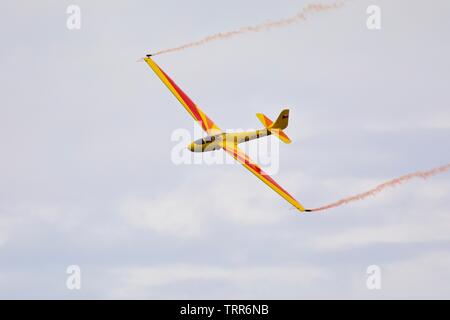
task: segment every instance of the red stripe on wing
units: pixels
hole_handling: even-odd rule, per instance
[[[258,174],[259,174],[267,180],[272,184],[278,188],[283,192],[290,197],[294,199],[291,195],[276,182],[268,175],[256,164],[244,153],[240,151],[237,147],[229,147],[225,145],[223,146],[224,150],[233,155],[239,162],[244,163],[248,166]]]
[[[194,116],[196,120],[200,122],[202,127],[205,131],[207,131],[213,126],[213,122],[205,115],[204,116],[206,120],[207,123],[204,122],[202,117],[201,116],[199,111],[195,104],[173,80],[160,68],[161,71],[180,96],[186,104]]]

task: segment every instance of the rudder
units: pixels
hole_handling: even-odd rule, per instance
[[[283,129],[287,128],[288,124],[289,116],[289,109],[283,109],[280,114],[276,120],[271,126],[272,127],[270,128],[283,130]]]

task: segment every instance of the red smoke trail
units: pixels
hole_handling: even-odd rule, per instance
[[[208,36],[200,40],[192,42],[176,47],[165,49],[152,54],[157,55],[184,50],[193,47],[200,46],[213,41],[226,39],[229,38],[246,33],[253,32],[258,32],[274,28],[278,28],[290,25],[307,19],[308,15],[315,13],[336,9],[342,7],[347,0],[340,0],[332,4],[310,4],[308,5],[295,15],[290,17],[274,21],[269,21],[253,26],[242,27],[236,30],[226,32],[222,32]]]
[[[450,169],[450,162],[449,164],[426,171],[421,171],[413,173],[408,174],[395,179],[390,180],[384,183],[379,185],[374,188],[367,191],[353,196],[347,197],[333,203],[320,207],[308,210],[314,212],[321,211],[333,208],[353,202],[363,200],[369,197],[374,196],[383,191],[384,189],[397,186],[414,178],[419,178],[426,179],[433,176],[446,172]]]

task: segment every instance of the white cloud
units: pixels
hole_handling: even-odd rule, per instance
[[[380,267],[381,273],[381,290],[368,290],[365,284],[368,275],[363,273],[354,275],[350,291],[353,298],[382,299],[447,299],[450,295],[450,288],[448,284],[450,281],[450,252],[441,250],[434,250],[430,252],[421,251],[419,255],[390,261],[380,261],[376,264]]]
[[[190,184],[177,187],[168,194],[152,199],[129,197],[122,200],[119,205],[119,210],[126,222],[135,227],[148,229],[163,234],[181,237],[198,237],[208,232],[208,223],[212,220],[227,222],[237,225],[267,225],[279,222],[283,215],[274,211],[271,206],[271,197],[283,205],[285,200],[275,194],[250,173],[243,170],[240,165],[232,166],[231,170],[238,171],[226,174],[222,173],[223,167],[217,164],[216,169],[217,173],[214,177],[214,182],[208,177],[208,173],[204,172],[204,177],[196,178]],[[200,191],[192,185],[203,186],[212,185]]]
[[[437,251],[423,254],[418,257],[388,264],[384,268],[383,280],[385,289],[393,293],[393,297],[412,298],[431,298],[448,297],[450,294],[450,288],[448,285],[450,282],[450,253],[447,251]]]
[[[425,122],[425,126],[426,128],[435,129],[442,129],[449,130],[450,128],[450,116],[447,114],[443,114],[440,116],[430,116],[428,120],[427,118]]]
[[[448,193],[447,182],[433,182],[431,177],[426,183],[422,182],[410,185],[404,185],[388,190],[383,194],[377,195],[375,199],[366,200],[372,202],[377,201],[377,208],[384,208],[380,210],[370,210],[370,206],[366,202],[362,208],[372,216],[351,225],[343,229],[318,238],[313,241],[317,248],[327,250],[340,250],[378,244],[392,244],[446,241],[450,241],[450,215],[445,206],[440,203],[445,200]],[[355,221],[357,216],[362,214],[362,210],[353,210],[351,214]],[[392,209],[398,203],[404,203],[403,208]],[[331,209],[327,214],[332,214]]]
[[[158,297],[161,288],[166,287],[177,288],[185,288],[185,284],[191,284],[195,287],[209,283],[214,283],[220,286],[227,285],[235,288],[234,295],[227,298],[237,298],[251,292],[256,292],[267,285],[276,287],[291,286],[295,287],[308,285],[317,280],[326,278],[326,272],[320,268],[302,265],[288,266],[253,266],[231,267],[205,265],[177,264],[152,267],[139,267],[111,270],[112,274],[120,279],[120,288],[116,288],[112,291],[115,298],[120,298],[124,296],[144,297],[149,296]],[[174,290],[171,296],[182,297],[184,292],[193,292],[189,290]],[[196,291],[189,298],[205,297],[209,294]],[[266,292],[267,296],[280,295],[284,293]]]
[[[8,238],[7,237],[6,231],[2,230],[2,228],[0,225],[0,246],[2,246],[6,243]]]
[[[346,249],[360,247],[377,244],[396,244],[405,243],[403,244],[422,242],[445,241],[450,240],[450,219],[437,219],[433,223],[427,222],[406,222],[394,225],[355,227],[328,236],[324,236],[318,239],[314,242],[317,248],[330,250],[339,249]]]
[[[147,228],[159,233],[183,237],[198,236],[202,233],[205,228],[205,211],[202,207],[202,198],[196,197],[191,197],[183,192],[177,192],[151,200],[134,199],[130,198],[123,201],[119,207],[120,212],[127,222],[132,226],[140,228]]]
[[[69,233],[84,224],[85,220],[88,215],[86,210],[70,205],[60,205],[44,203],[31,203],[31,202],[13,206],[0,206],[0,245],[15,241],[26,241],[40,233],[50,229],[56,228],[60,232],[65,232]]]

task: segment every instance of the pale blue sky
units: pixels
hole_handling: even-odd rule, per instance
[[[375,298],[450,298],[450,207],[448,174],[398,187],[369,200],[316,215],[299,215],[283,200],[238,165],[174,165],[170,159],[172,131],[178,128],[193,130],[192,120],[144,63],[135,63],[143,54],[201,38],[210,34],[292,15],[312,1],[235,1],[53,1],[3,1],[0,5],[1,63],[0,144],[0,298]],[[446,0],[420,1],[402,0],[378,1],[354,0],[340,10],[315,15],[307,21],[282,29],[244,36],[154,58],[221,128],[249,128],[259,126],[254,113],[261,112],[273,117],[285,106],[292,108],[288,133],[294,143],[280,146],[280,169],[275,178],[307,207],[314,207],[366,189],[391,178],[416,170],[424,170],[450,162],[450,99],[450,3]],[[82,290],[73,292],[65,288],[67,265],[78,264],[82,271]],[[366,7],[374,3],[382,8],[382,30],[370,32],[366,27]],[[77,3],[82,11],[81,31],[66,30],[66,6]],[[382,290],[372,291],[366,289],[366,267],[375,264],[382,268]]]

